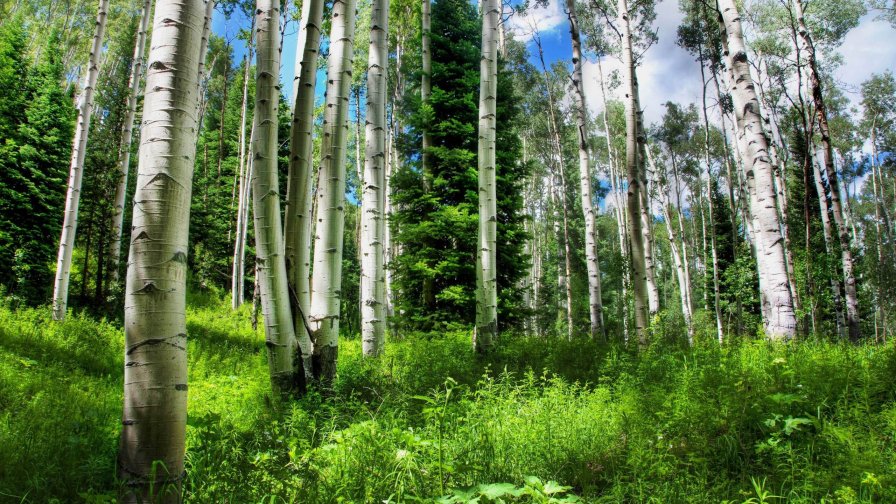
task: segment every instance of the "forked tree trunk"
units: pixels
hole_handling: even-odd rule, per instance
[[[579,158],[580,194],[585,223],[585,254],[588,278],[590,329],[590,337],[605,339],[601,286],[601,274],[598,260],[596,230],[596,211],[592,200],[593,194],[591,183],[590,157],[588,149],[588,139],[587,108],[582,75],[582,56],[578,22],[575,10],[575,0],[567,0],[566,5],[572,44],[574,97],[576,105],[577,134]]]
[[[388,34],[389,0],[375,0],[371,6],[370,47],[368,60],[367,89],[366,155],[361,214],[361,303],[362,343],[364,356],[376,356],[383,352],[385,336],[385,318],[384,233],[385,229],[384,200],[386,161],[386,106],[388,63]]]
[[[248,44],[248,53],[244,60],[243,88],[238,151],[239,163],[239,175],[237,217],[236,221],[237,229],[234,244],[234,254],[232,272],[232,309],[237,309],[244,301],[245,264],[243,259],[245,254],[246,235],[243,230],[244,224],[247,220],[249,178],[247,177],[248,165],[246,151],[246,126],[248,118],[248,91],[253,49],[254,29],[254,16]]]
[[[109,0],[99,0],[96,23],[83,90],[78,109],[78,116],[73,143],[63,225],[60,239],[55,276],[53,302],[53,318],[58,321],[65,320],[72,259],[77,229],[79,205],[86,149],[94,106],[94,95],[99,71]]]
[[[751,210],[754,220],[754,230],[762,301],[766,306],[765,330],[770,339],[791,339],[795,334],[797,325],[792,293],[787,271],[785,253],[775,201],[776,197],[773,168],[769,160],[768,139],[762,127],[759,104],[750,72],[746,47],[744,43],[740,19],[734,0],[718,0],[722,26],[726,62],[731,76],[730,83],[738,127]]]
[[[118,469],[123,491],[122,502],[180,502],[184,463],[187,410],[187,332],[185,315],[189,214],[197,133],[198,64],[204,9],[203,2],[173,2],[162,0],[157,5],[147,72],[132,233],[125,293],[125,340],[124,401]]]
[[[821,80],[818,73],[815,47],[803,15],[802,0],[793,0],[799,25],[799,31],[807,50],[809,77],[809,83],[815,107],[815,112],[824,155],[823,161],[831,193],[831,210],[836,225],[841,254],[841,266],[844,282],[846,306],[846,317],[849,328],[849,338],[854,341],[860,338],[860,325],[858,299],[853,257],[849,236],[849,232],[841,202],[839,186],[839,179],[834,162],[834,154]],[[841,312],[839,304],[836,311]]]
[[[348,125],[347,115],[349,106],[356,10],[354,0],[335,0],[331,25],[323,138],[321,142],[321,162],[317,194],[318,204],[314,250],[314,262],[312,282],[312,298],[308,317],[314,346],[312,361],[314,376],[324,384],[329,385],[335,377],[338,346],[341,292],[345,191],[345,172]]]
[[[253,126],[252,158],[253,162],[252,193],[256,251],[256,276],[265,328],[270,378],[275,391],[288,392],[304,388],[305,376],[301,366],[293,366],[297,347],[291,310],[284,254],[283,228],[281,218],[278,166],[278,120],[280,56],[279,45],[280,14],[278,0],[258,0],[256,6],[256,32],[257,50],[255,108]]]
[[[144,0],[139,20],[129,85],[128,108],[123,126],[119,149],[118,170],[118,180],[113,211],[111,239],[109,247],[109,269],[111,282],[117,283],[119,279],[121,243],[123,233],[124,207],[126,200],[133,128],[136,114],[138,96],[143,67],[144,52],[146,44],[146,37],[153,0]]]
[[[618,15],[622,31],[622,46],[624,85],[626,116],[626,161],[628,182],[627,197],[627,208],[629,247],[631,258],[631,272],[634,297],[635,326],[640,346],[645,345],[649,320],[648,312],[649,308],[647,274],[645,262],[645,247],[641,211],[642,197],[640,193],[644,190],[641,174],[641,150],[639,146],[638,116],[639,110],[638,88],[632,44],[632,38],[627,0],[618,0]]]
[[[473,344],[477,352],[486,352],[493,344],[498,332],[497,307],[497,261],[496,158],[496,115],[498,60],[498,27],[501,7],[497,0],[483,0],[483,12],[480,75],[478,159],[479,218],[477,256],[477,295],[476,324]]]

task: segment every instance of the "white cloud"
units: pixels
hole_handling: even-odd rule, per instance
[[[514,13],[510,18],[508,24],[508,31],[514,33],[514,39],[527,43],[534,38],[534,29],[537,29],[542,35],[550,32],[566,24],[567,20],[567,16],[557,0],[549,0],[547,7],[531,8],[523,15]]]
[[[894,31],[892,26],[884,21],[875,21],[872,13],[862,19],[860,25],[847,35],[838,51],[843,57],[843,63],[834,73],[838,82],[845,84],[844,90],[854,104],[858,106],[860,99],[860,85],[875,73],[882,73],[887,70],[896,68],[896,44],[893,44]]]

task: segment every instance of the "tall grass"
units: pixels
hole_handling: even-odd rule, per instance
[[[584,341],[505,337],[494,355],[484,358],[471,352],[468,333],[453,333],[434,339],[411,337],[388,344],[386,354],[375,362],[362,358],[359,340],[341,342],[338,378],[332,390],[285,403],[270,396],[262,334],[252,330],[247,307],[235,313],[217,297],[192,298],[188,315],[190,375],[186,499],[190,502],[432,502],[444,496],[444,502],[543,502],[572,500],[574,494],[584,502],[806,502],[854,503],[896,502],[896,402],[896,349],[893,344],[857,346],[814,340],[785,345],[739,340],[722,348],[708,343],[692,349],[661,342],[641,352]],[[52,321],[48,309],[13,309],[0,304],[0,502],[109,502],[116,494],[115,461],[121,404],[122,332],[116,325],[77,314],[60,324]]]

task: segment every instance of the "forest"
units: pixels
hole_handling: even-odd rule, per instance
[[[878,0],[0,0],[0,297],[0,503],[567,503],[886,504],[896,497],[896,1]]]

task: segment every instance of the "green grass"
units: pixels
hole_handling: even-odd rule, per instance
[[[336,389],[325,396],[313,392],[298,401],[285,403],[271,399],[262,334],[251,329],[248,309],[232,313],[222,300],[193,297],[188,314],[190,375],[186,497],[189,502],[225,503],[290,502],[444,502],[540,502],[608,502],[704,503],[735,502],[851,503],[896,502],[896,384],[896,346],[855,346],[814,340],[779,346],[759,341],[735,342],[721,349],[707,341],[693,350],[664,342],[638,354],[625,348],[555,339],[505,337],[495,354],[483,359],[472,352],[467,333],[453,333],[438,339],[411,337],[389,343],[386,355],[376,361],[362,359],[358,340],[342,340]],[[12,309],[0,303],[0,502],[108,502],[116,496],[115,463],[120,419],[123,333],[117,325],[78,314],[54,324],[47,309]]]

